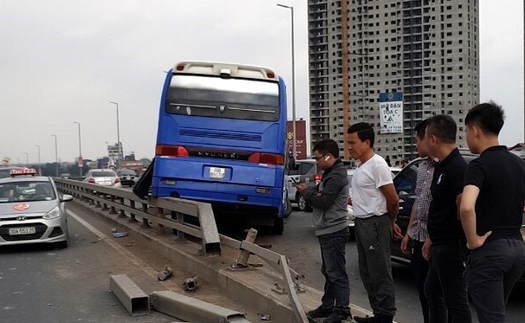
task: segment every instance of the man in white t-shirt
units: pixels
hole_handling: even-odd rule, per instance
[[[395,224],[399,208],[399,200],[393,184],[391,172],[385,160],[374,152],[373,148],[375,137],[374,129],[367,123],[360,122],[349,127],[347,139],[350,155],[361,163],[355,171],[352,180],[352,192],[353,208],[355,219],[355,231],[359,262],[360,275],[368,295],[374,316],[365,318],[355,317],[356,322],[391,323],[396,312],[395,301],[395,293],[391,265],[391,251],[390,247],[392,238],[402,239],[401,229]]]

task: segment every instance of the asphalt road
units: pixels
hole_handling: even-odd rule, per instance
[[[152,275],[152,268],[162,268],[167,263],[165,259],[122,239],[117,241],[130,252],[131,256],[118,250],[108,241],[102,240],[70,216],[68,223],[70,238],[70,247],[66,249],[57,249],[45,246],[21,246],[0,248],[0,322],[107,322],[111,323],[130,322],[173,322],[175,319],[153,311],[149,315],[143,316],[131,317],[118,300],[109,290],[109,275],[114,274],[126,274],[147,293],[157,290],[167,290]],[[256,243],[271,246],[271,250],[286,255],[290,260],[291,267],[306,276],[305,284],[323,290],[324,279],[320,271],[320,253],[311,222],[311,213],[294,211],[290,217],[285,220],[285,230],[282,236],[259,234]],[[396,286],[396,297],[398,312],[395,318],[397,322],[408,323],[422,323],[417,293],[412,284],[410,269],[406,266],[393,264],[393,273]],[[366,309],[370,309],[366,293],[359,277],[355,242],[351,241],[347,243],[347,270],[350,276],[351,292],[351,302]],[[512,323],[522,322],[525,315],[523,304],[525,297],[525,286],[517,286],[509,301],[507,322]],[[230,227],[225,233],[241,240],[245,235],[241,228]],[[73,207],[72,209],[92,225],[96,225],[90,217]],[[133,259],[134,255],[138,256],[143,262]],[[187,277],[186,273],[180,273],[178,277]]]
[[[282,236],[259,235],[256,242],[260,244],[270,245],[273,251],[286,255],[290,260],[290,266],[307,277],[305,283],[319,290],[323,290],[324,278],[320,272],[321,263],[320,252],[317,239],[315,237],[311,219],[311,213],[294,211],[290,217],[285,220],[285,228]],[[396,299],[397,313],[395,321],[405,323],[419,323],[423,322],[416,289],[413,285],[410,267],[394,263],[393,268],[393,275],[396,287]],[[356,246],[354,240],[347,243],[347,269],[350,279],[350,302],[371,311],[366,293],[359,276]],[[516,286],[510,299],[507,310],[507,323],[514,323],[522,322],[525,315],[525,307],[523,306],[525,298],[525,286]]]
[[[68,221],[70,244],[68,249],[56,249],[52,247],[39,245],[6,247],[0,248],[0,322],[15,322],[24,323],[47,322],[108,322],[113,323],[136,322],[173,322],[175,319],[156,312],[143,316],[131,316],[109,289],[109,275],[114,274],[126,274],[147,293],[157,290],[166,290],[161,286],[155,285],[154,279],[127,257],[96,236],[70,217]]]

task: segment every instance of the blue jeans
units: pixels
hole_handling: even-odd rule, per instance
[[[348,276],[346,270],[346,259],[345,254],[346,244],[350,236],[348,228],[329,234],[323,235],[318,237],[321,251],[322,263],[321,271],[325,278],[324,293],[322,300],[322,307],[327,309],[336,307],[345,309],[349,307],[349,297],[350,289]]]

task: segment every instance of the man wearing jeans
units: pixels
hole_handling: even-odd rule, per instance
[[[349,296],[350,290],[348,276],[346,270],[345,250],[349,235],[347,206],[349,194],[349,186],[346,169],[339,157],[339,147],[334,140],[326,139],[317,143],[314,147],[314,157],[320,169],[324,170],[322,181],[314,188],[307,188],[303,185],[296,186],[298,191],[302,193],[306,201],[313,209],[313,218],[315,233],[319,240],[321,250],[322,264],[321,271],[325,278],[324,294],[322,298],[322,303],[318,308],[307,313],[308,318],[325,318],[323,323],[339,323],[344,320],[352,318],[349,307]]]
[[[463,228],[467,239],[467,246],[470,250],[469,263],[467,270],[468,289],[477,312],[480,323],[504,323],[506,314],[505,307],[509,296],[515,283],[523,273],[525,266],[525,248],[520,231],[525,197],[525,163],[517,156],[509,152],[506,147],[499,144],[498,135],[504,123],[504,113],[501,107],[492,102],[478,105],[470,110],[465,119],[466,140],[471,152],[481,155],[469,164],[465,178],[465,185],[460,209]]]
[[[456,146],[456,139],[457,127],[453,118],[447,115],[437,115],[428,119],[425,135],[425,142],[428,152],[436,161],[431,187],[432,199],[429,210],[427,228],[429,236],[422,248],[423,257],[430,261],[430,267],[425,283],[425,292],[429,308],[429,323],[471,323],[471,316],[467,293],[465,275],[466,248],[465,244],[466,240],[458,216],[458,203],[461,199],[463,188],[464,175],[467,165]]]
[[[362,122],[349,126],[347,139],[350,155],[359,161],[360,165],[354,172],[352,180],[352,195],[355,220],[355,231],[359,262],[359,271],[364,286],[367,291],[370,304],[374,313],[374,317],[355,317],[356,322],[392,323],[396,311],[395,302],[395,290],[392,276],[391,259],[391,242],[393,235],[398,239],[402,239],[401,231],[395,223],[399,209],[399,200],[393,184],[391,172],[385,160],[374,152],[373,148],[375,136],[374,129],[368,124]]]

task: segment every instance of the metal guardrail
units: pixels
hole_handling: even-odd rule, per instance
[[[210,256],[221,254],[220,246],[224,245],[234,249],[241,250],[241,255],[238,260],[240,264],[246,266],[247,258],[251,252],[267,262],[282,275],[285,287],[283,291],[287,293],[297,321],[307,323],[308,320],[296,294],[297,282],[302,276],[288,266],[288,262],[284,256],[254,244],[255,237],[242,242],[218,233],[211,204],[177,198],[150,198],[146,200],[140,199],[131,190],[107,187],[72,180],[53,178],[60,192],[69,194],[102,209],[110,214],[117,214],[121,217],[128,217],[130,222],[139,222],[137,217],[141,219],[143,226],[157,229],[161,233],[166,233],[166,227],[175,230],[179,239],[184,239],[185,234],[201,239],[203,255]],[[200,227],[183,222],[184,214],[199,218]]]

